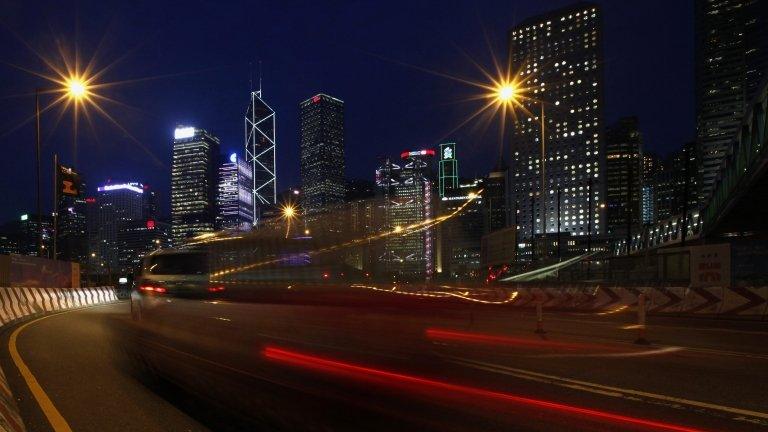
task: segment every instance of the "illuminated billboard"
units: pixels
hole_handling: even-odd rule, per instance
[[[193,127],[180,127],[175,129],[174,134],[174,138],[177,139],[184,139],[193,137],[195,135],[196,129]]]

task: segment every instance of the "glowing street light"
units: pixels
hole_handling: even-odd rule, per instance
[[[545,123],[545,111],[544,102],[525,97],[525,89],[520,89],[515,81],[504,81],[496,83],[494,96],[498,102],[505,105],[512,104],[522,107],[521,99],[528,99],[532,102],[538,102],[540,106],[540,130],[541,134],[540,138],[541,158],[540,156],[541,188],[541,195],[543,199],[546,188],[546,146]],[[543,227],[543,232],[545,235],[547,231],[546,214],[546,206],[544,206],[544,217],[542,217]]]
[[[288,238],[289,236],[291,226],[291,222],[296,216],[296,208],[293,204],[285,204],[282,208],[282,216],[287,222],[285,238]]]
[[[289,204],[289,205],[284,206],[282,210],[283,214],[283,218],[290,219],[294,217],[296,212],[295,207]]]
[[[504,103],[508,103],[516,101],[518,91],[517,86],[512,82],[507,83],[502,83],[497,86],[496,91],[496,97],[499,102]]]
[[[65,90],[68,96],[73,99],[78,100],[82,98],[87,96],[88,90],[88,86],[87,82],[78,77],[71,77],[66,82],[66,86]]]

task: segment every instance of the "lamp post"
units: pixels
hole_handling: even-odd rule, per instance
[[[294,206],[290,203],[282,206],[282,217],[286,220],[287,224],[286,232],[285,236],[286,240],[289,236],[291,224],[292,219],[296,216],[296,210]]]
[[[546,145],[545,122],[545,106],[543,101],[538,101],[531,98],[524,98],[540,105],[540,170],[541,176],[540,197],[542,201],[541,206],[542,230],[545,239],[544,244],[543,257],[547,254],[546,230],[547,220],[547,198],[548,194],[546,186]],[[522,106],[521,99],[523,99],[522,91],[515,81],[499,83],[496,88],[496,98],[499,103],[507,105],[513,104]],[[531,201],[531,212],[534,213],[533,201]],[[535,234],[535,228],[531,232]]]
[[[56,88],[43,90],[39,87],[35,89],[35,143],[36,165],[35,169],[36,173],[36,205],[38,217],[38,255],[42,257],[43,247],[42,212],[41,205],[41,133],[40,129],[41,113],[39,100],[41,92],[62,92],[76,103],[87,97],[89,93],[89,86],[87,81],[77,77],[71,77],[64,82],[63,88]],[[54,241],[57,234],[54,230]],[[57,259],[54,253],[53,260]],[[54,167],[54,171],[58,167]]]

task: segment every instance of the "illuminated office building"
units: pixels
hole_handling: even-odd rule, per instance
[[[245,231],[252,229],[254,219],[253,211],[252,178],[252,172],[250,164],[243,159],[238,157],[236,153],[232,153],[229,157],[228,161],[219,167],[218,198],[218,209],[216,219],[218,229],[229,229]]]
[[[434,182],[431,171],[431,160],[435,155],[435,150],[403,151],[401,157],[402,163],[398,165],[388,160],[376,171],[376,183],[383,197],[384,209],[384,229],[400,231],[434,218],[435,211]],[[407,279],[423,280],[432,278],[435,270],[435,252],[434,248],[435,236],[434,227],[409,231],[402,235],[387,236],[379,261],[384,272]]]
[[[637,228],[641,220],[641,212],[643,197],[641,188],[642,180],[641,138],[637,117],[625,117],[609,127],[606,134],[606,192],[607,210],[606,219],[608,233],[615,237],[622,238]]]
[[[145,206],[144,185],[136,182],[108,184],[97,188],[97,194],[95,198],[95,203],[97,207],[96,216],[98,222],[96,230],[96,249],[90,252],[95,255],[92,259],[94,268],[99,267],[97,272],[102,273],[106,271],[115,272],[119,267],[119,261],[117,237],[121,228],[124,223],[142,219],[144,215]]]
[[[486,186],[483,179],[457,181],[456,187],[447,189],[445,195],[440,198],[439,205],[439,212],[440,216],[452,215],[435,228],[439,233],[438,239],[439,247],[434,248],[439,252],[436,266],[444,278],[457,279],[474,278],[480,275],[481,247],[481,239],[486,228],[484,221],[485,211],[484,199],[485,195],[480,193]]]
[[[344,150],[344,101],[324,94],[318,94],[300,103],[300,164],[302,204],[306,212],[312,213],[343,203],[346,190]]]
[[[138,267],[143,257],[152,251],[170,246],[170,224],[152,219],[142,219],[130,221],[122,223],[116,237],[116,241],[118,252],[118,267],[112,273],[123,276],[132,274]]]
[[[173,157],[171,173],[171,200],[172,238],[175,246],[182,244],[185,239],[204,233],[213,232],[215,225],[218,186],[217,173],[219,158],[220,140],[203,129],[191,127],[180,127],[175,130],[173,145]]]
[[[557,188],[561,189],[560,230],[575,235],[598,234],[605,232],[604,206],[603,105],[602,17],[599,6],[591,3],[579,3],[572,6],[527,19],[509,31],[509,59],[520,87],[525,88],[527,98],[521,101],[524,109],[518,108],[511,141],[510,202],[518,205],[519,236],[530,239],[531,234],[557,233]],[[544,146],[541,128],[542,114],[544,119]]]

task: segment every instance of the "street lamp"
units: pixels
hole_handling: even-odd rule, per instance
[[[35,93],[36,148],[36,193],[38,221],[39,232],[38,237],[39,255],[42,256],[43,244],[42,221],[41,198],[41,142],[40,119],[41,115],[39,98],[42,88],[36,88]],[[61,92],[72,101],[76,104],[84,99],[88,97],[88,81],[78,76],[74,76],[67,79],[63,84],[63,88],[57,88],[46,90],[44,92]],[[57,258],[53,256],[54,261]]]
[[[544,102],[525,97],[524,94],[525,90],[521,88],[515,81],[504,81],[496,84],[495,92],[494,94],[497,101],[504,105],[513,105],[522,106],[522,100],[526,99],[534,102],[538,102],[540,106],[540,132],[541,130],[540,143],[541,152],[540,159],[541,183],[541,188],[540,193],[543,199],[542,206],[542,211],[543,233],[546,238],[547,226],[546,212],[546,166],[545,110]],[[531,210],[532,214],[534,210],[532,206]]]
[[[88,84],[79,77],[74,77],[67,80],[66,84],[66,88],[68,96],[73,99],[79,99],[87,95],[88,89]]]
[[[290,202],[282,207],[282,217],[286,220],[287,224],[286,233],[285,238],[288,238],[290,230],[291,224],[292,219],[294,219],[296,215],[296,208]]]
[[[498,101],[504,103],[508,103],[512,101],[516,98],[517,90],[516,84],[512,83],[501,83],[498,87],[496,91],[496,96]]]

